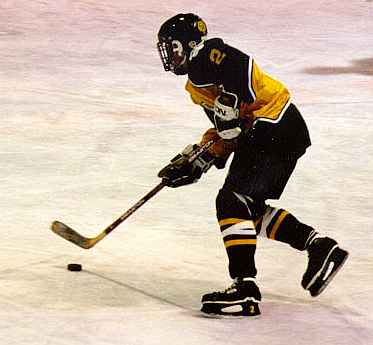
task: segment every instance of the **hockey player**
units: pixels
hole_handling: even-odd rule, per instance
[[[229,272],[234,283],[224,291],[205,294],[202,298],[202,311],[206,313],[252,316],[260,314],[259,306],[261,295],[255,279],[257,272],[254,259],[257,235],[288,244],[295,249],[308,252],[308,264],[300,284],[314,296],[319,295],[333,278],[348,256],[348,252],[340,248],[334,239],[322,236],[312,227],[301,222],[285,209],[275,208],[265,202],[269,199],[279,199],[299,159],[311,144],[307,127],[297,108],[292,102],[287,87],[263,72],[252,57],[229,45],[219,38],[207,39],[207,28],[205,22],[197,15],[189,13],[176,15],[165,22],[159,30],[157,47],[165,70],[178,75],[188,75],[186,89],[195,103],[201,106],[213,125],[203,136],[199,146],[212,139],[222,138],[211,147],[210,151],[192,163],[188,163],[186,159],[196,145],[189,145],[164,168],[158,174],[167,186],[175,188],[195,182],[213,165],[222,169],[232,152],[233,158],[225,181],[216,198],[217,217],[229,261]]]

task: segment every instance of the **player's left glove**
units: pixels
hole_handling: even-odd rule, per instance
[[[205,173],[212,165],[215,158],[207,152],[206,152],[200,156],[195,160],[193,162],[189,162],[189,157],[193,154],[194,150],[199,147],[196,144],[192,145],[190,144],[179,154],[172,159],[170,164],[169,164],[158,172],[158,177],[162,178],[164,184],[169,187],[175,188],[197,182],[204,172]]]
[[[214,106],[214,118],[215,126],[220,137],[226,140],[230,140],[235,138],[239,136],[241,132],[239,116],[238,101],[237,96],[229,93],[224,92],[215,99]]]

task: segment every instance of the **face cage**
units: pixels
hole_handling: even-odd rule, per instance
[[[163,41],[164,42],[158,42],[157,45],[158,51],[165,71],[171,71],[173,70],[173,66],[171,61],[172,53],[172,43]]]

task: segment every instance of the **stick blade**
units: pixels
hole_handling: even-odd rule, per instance
[[[65,224],[61,222],[57,221],[54,221],[51,225],[51,230],[58,235],[63,238],[82,248],[87,249],[91,248],[95,243],[95,241],[89,238],[87,238],[81,235],[73,229]]]

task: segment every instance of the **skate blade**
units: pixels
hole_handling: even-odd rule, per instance
[[[259,319],[261,316],[261,314],[260,314],[253,316],[236,315],[224,314],[216,314],[210,313],[200,312],[199,317],[206,319],[225,320],[250,320]]]
[[[324,267],[320,275],[312,285],[308,289],[312,297],[316,297],[321,294],[333,279],[343,266],[346,261],[348,257],[348,252],[338,247],[333,252],[330,256],[330,260],[328,264]],[[334,266],[329,273],[328,271],[331,263],[334,263]]]

